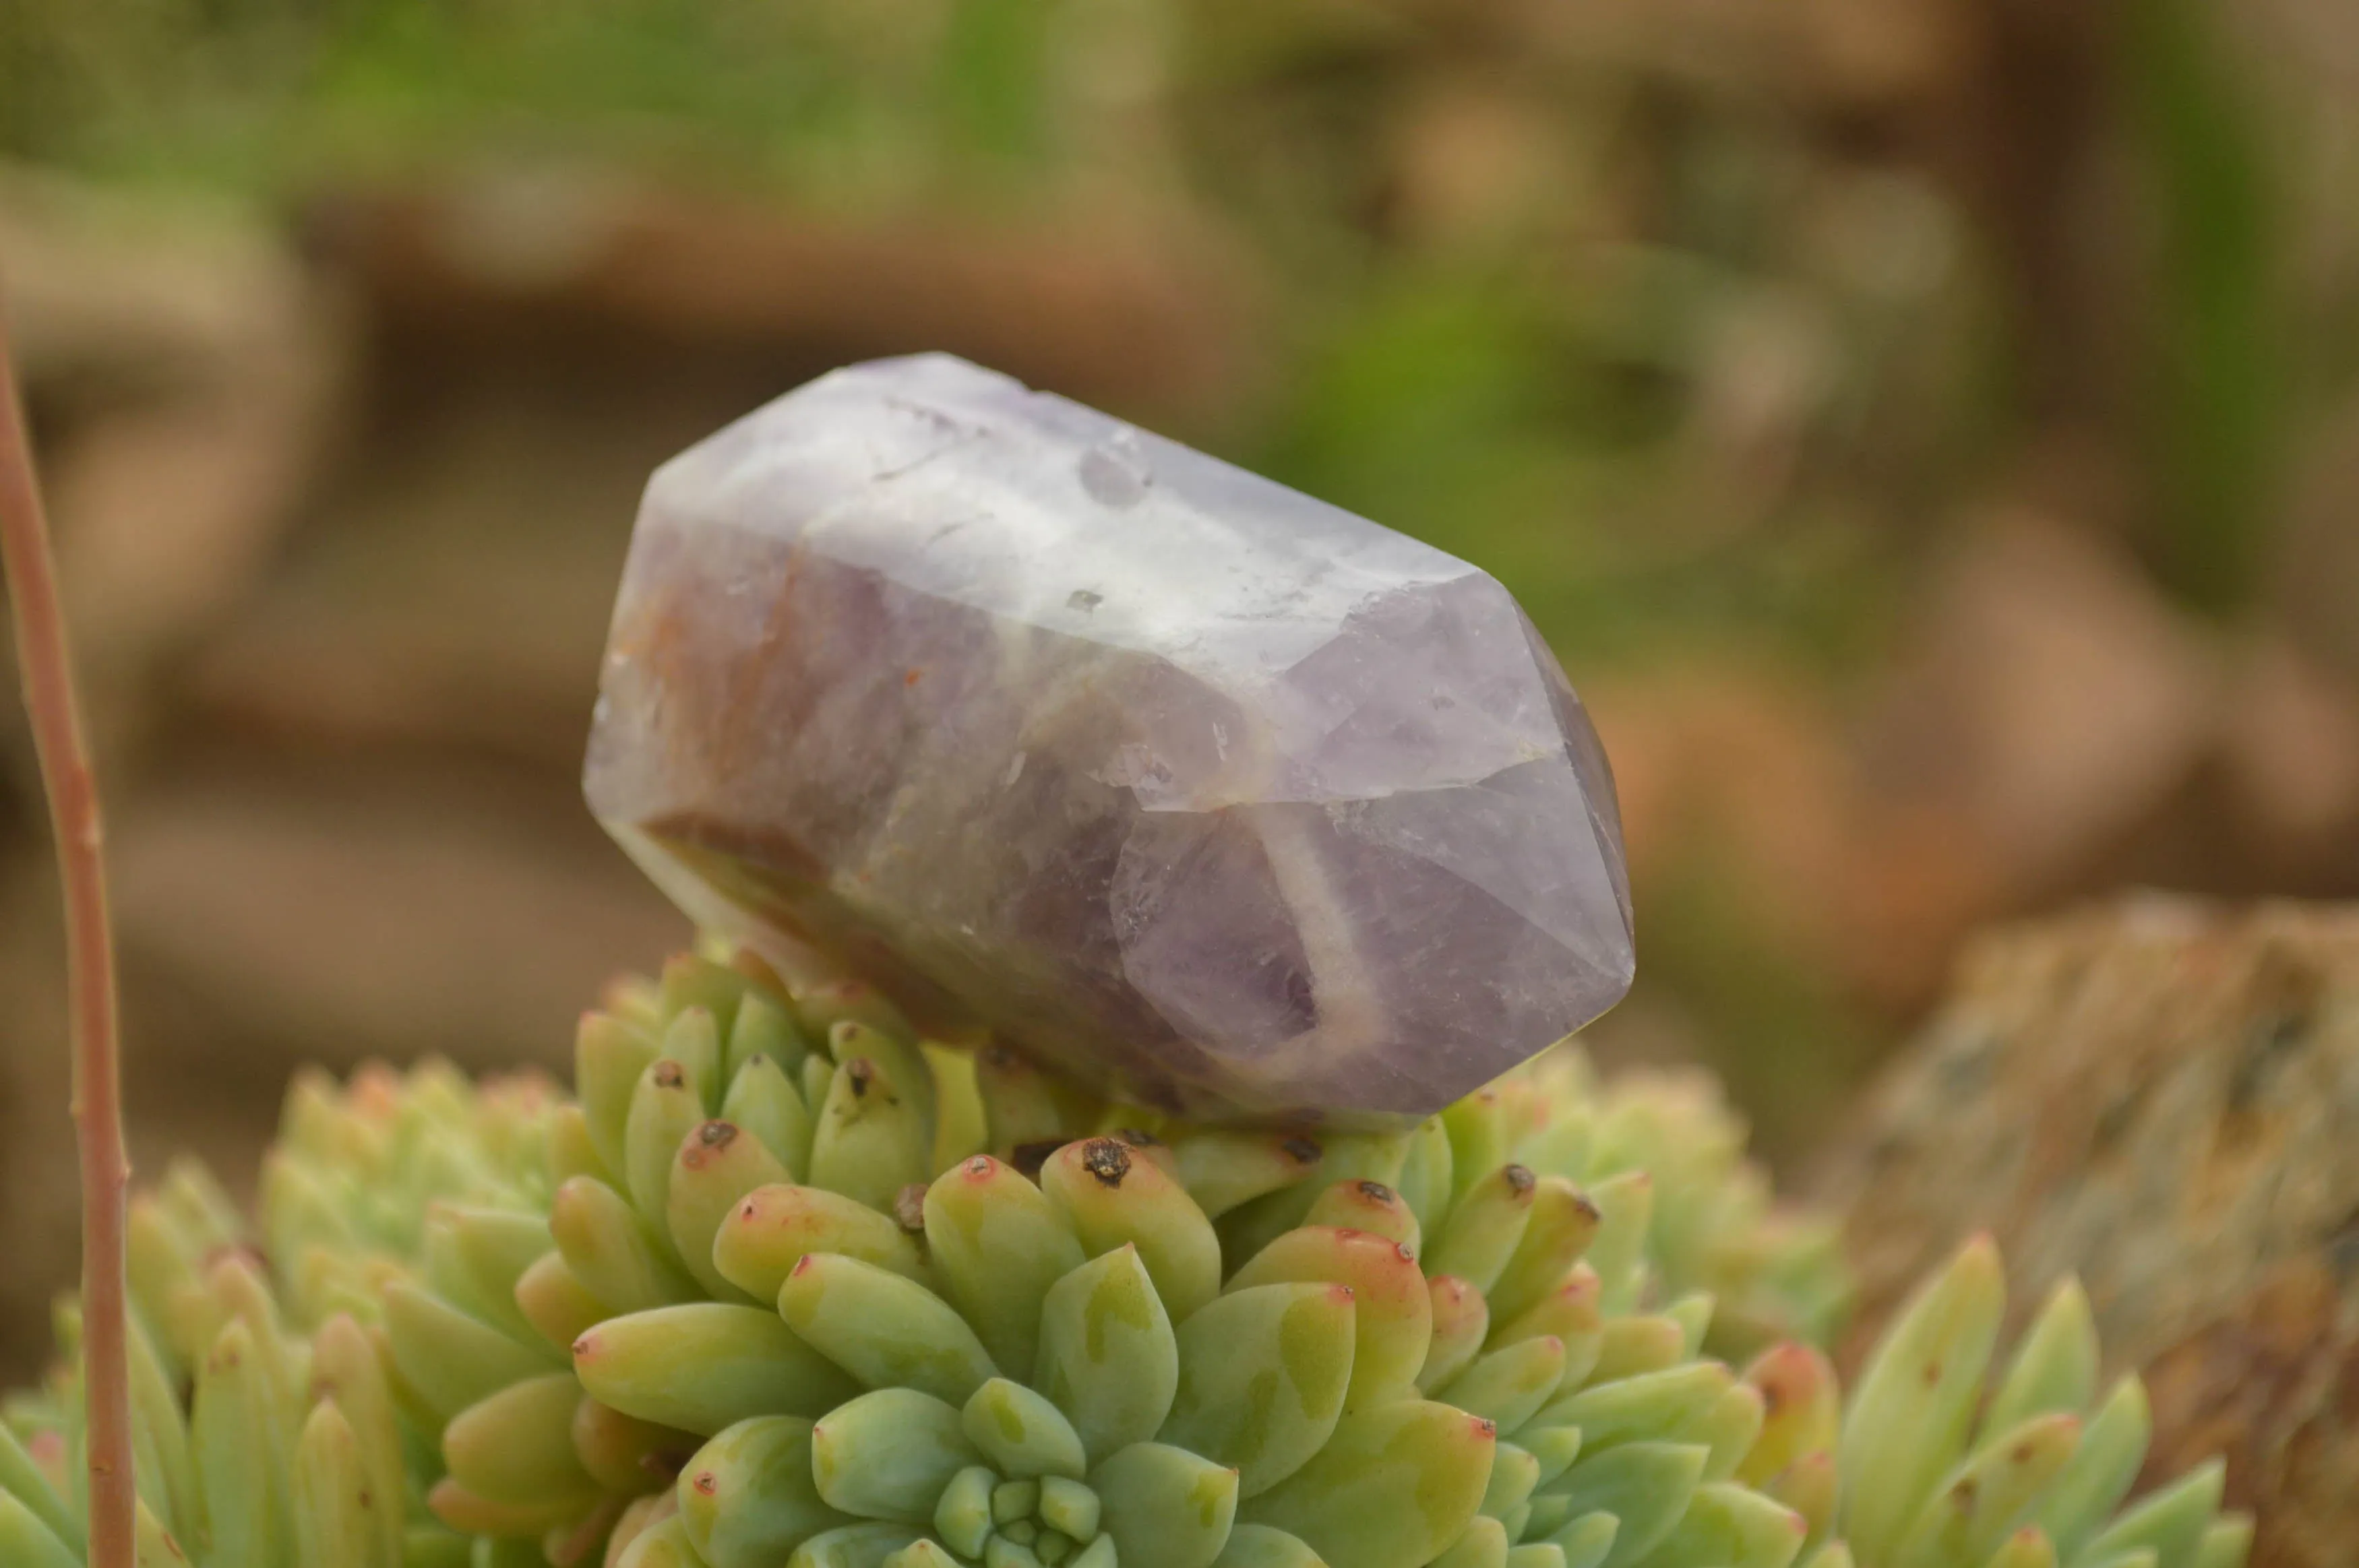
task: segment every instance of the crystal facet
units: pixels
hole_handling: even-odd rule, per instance
[[[985,1024],[1002,1040],[1133,1103],[1219,1120],[1378,1122],[1429,1114],[1611,1007],[1634,972],[1629,901],[1612,777],[1583,708],[1527,618],[1495,579],[1452,557],[1335,507],[962,361],[930,355],[851,366],[785,395],[665,464],[647,489],[614,622],[585,780],[594,813],[686,911],[793,968],[817,956],[880,985],[930,1030]]]

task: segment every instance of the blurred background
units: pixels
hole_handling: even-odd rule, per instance
[[[1592,1036],[1609,1061],[1704,1061],[1723,1073],[1773,1162],[1803,1170],[1858,1083],[1928,1008],[1969,928],[2132,882],[2230,894],[2359,894],[2359,9],[2335,0],[0,0],[0,278],[51,499],[109,798],[137,1159],[193,1148],[245,1180],[292,1063],[440,1051],[472,1065],[564,1062],[573,1016],[613,968],[652,964],[685,930],[587,821],[576,777],[605,622],[638,488],[655,462],[760,401],[845,360],[942,347],[1118,412],[1468,556],[1516,589],[1588,697],[1618,771],[1640,917],[1640,987]],[[26,1371],[74,1254],[56,900],[37,779],[13,709],[0,733],[0,1371]]]

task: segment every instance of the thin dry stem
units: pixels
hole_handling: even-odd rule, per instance
[[[113,950],[103,864],[103,832],[94,775],[80,722],[52,552],[10,360],[5,320],[0,320],[0,557],[10,590],[20,669],[60,862],[67,927],[74,1087],[83,1204],[82,1292],[92,1568],[133,1568],[136,1506],[125,1320],[127,1161],[123,1133]]]

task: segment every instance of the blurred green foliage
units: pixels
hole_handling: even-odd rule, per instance
[[[0,0],[0,146],[46,162],[269,198],[353,171],[483,155],[617,160],[772,189],[822,211],[1082,209],[1096,201],[1190,209],[1242,232],[1277,286],[1276,372],[1223,428],[1188,432],[1278,475],[1484,561],[1517,587],[1541,623],[1573,653],[1752,626],[1813,654],[1854,650],[1891,540],[1872,523],[1895,499],[1859,491],[1922,470],[1888,454],[1954,446],[1973,389],[1924,316],[1955,281],[1946,218],[1931,191],[1891,175],[1817,168],[1794,126],[1720,89],[1622,78],[1578,57],[1527,58],[1524,39],[1441,26],[1406,8],[1335,0],[1266,5],[1167,0],[607,1],[556,5],[505,0],[317,4],[268,0]],[[1430,83],[1488,81],[1510,111],[1503,144],[1475,148],[1462,171],[1415,174]],[[1940,384],[1896,400],[1891,376]]]
[[[13,153],[119,177],[191,179],[232,189],[268,191],[385,164],[503,151],[669,162],[714,180],[774,180],[807,201],[875,206],[939,197],[994,165],[1026,165],[1046,158],[1051,8],[1027,0],[973,0],[948,8],[907,3],[786,5],[750,0],[596,0],[578,5],[508,0],[7,0],[0,38],[0,137]]]
[[[2160,201],[2160,277],[2150,444],[2160,481],[2158,569],[2180,596],[2212,611],[2231,611],[2249,600],[2267,568],[2267,519],[2283,460],[2285,349],[2277,307],[2279,232],[2259,113],[2224,56],[2217,21],[2198,0],[2154,0],[2126,10],[2124,55],[2135,114]]]
[[[2007,333],[2052,333],[2006,297],[2021,287],[1948,170],[1899,142],[1923,106],[1864,110],[1793,69],[1824,43],[1782,7],[1731,12],[1722,38],[1681,13],[1356,0],[0,0],[0,150],[41,161],[269,198],[354,171],[485,155],[621,162],[719,184],[752,184],[829,211],[1190,209],[1237,232],[1277,285],[1276,373],[1227,430],[1190,432],[1328,495],[1479,557],[1514,579],[1555,636],[1598,652],[1665,620],[1683,635],[1739,622],[1814,654],[1854,653],[1893,562],[2022,429],[2006,376]],[[2213,0],[2158,0],[2123,10],[2093,88],[2114,80],[2151,209],[2146,332],[2133,367],[2151,474],[2150,558],[2189,602],[2233,611],[2259,583],[2283,451],[2291,350],[2279,297],[2285,251],[2261,104]]]

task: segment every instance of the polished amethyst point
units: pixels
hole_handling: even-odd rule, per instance
[[[1430,1114],[1593,1018],[1625,994],[1634,969],[1631,916],[1612,776],[1586,715],[1549,650],[1503,587],[1477,568],[1340,509],[962,361],[936,355],[872,362],[832,373],[778,399],[665,464],[647,489],[613,626],[585,782],[596,815],[690,914],[792,965],[812,952],[883,986],[930,1030],[973,1024],[1112,1095],[1169,1112],[1222,1120],[1379,1122]]]

